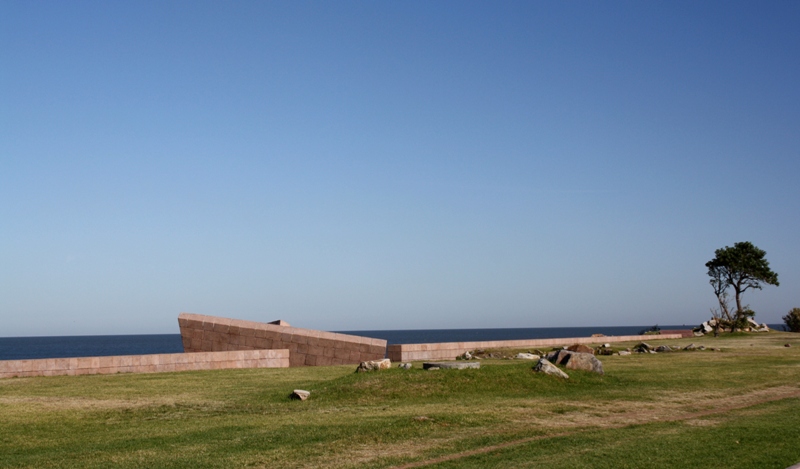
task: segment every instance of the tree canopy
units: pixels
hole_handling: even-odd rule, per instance
[[[728,317],[733,323],[732,328],[741,327],[747,316],[754,314],[747,307],[743,307],[741,303],[741,294],[749,289],[762,289],[765,284],[779,286],[778,275],[770,269],[769,263],[766,259],[766,252],[758,248],[749,241],[735,243],[733,247],[726,246],[715,251],[715,258],[705,264],[708,269],[708,274],[711,278],[710,282],[720,303],[720,310],[724,315],[728,315],[727,298],[727,290],[730,286],[734,290],[736,303],[736,311]]]

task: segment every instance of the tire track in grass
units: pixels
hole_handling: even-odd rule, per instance
[[[670,422],[690,420],[727,412],[734,410],[741,410],[765,403],[794,398],[800,398],[800,390],[794,390],[766,397],[759,396],[763,391],[755,392],[750,395],[736,396],[737,402],[698,412],[678,414],[661,418],[657,417],[657,422]],[[534,436],[498,444],[438,457],[426,460],[409,463],[393,467],[393,469],[412,469],[455,460],[477,455],[484,454],[519,445],[552,438],[557,438],[590,432],[594,430],[584,430]],[[641,415],[642,421],[620,425],[613,425],[605,428],[620,428],[654,422],[652,415]],[[800,469],[799,464],[787,469]],[[757,397],[750,400],[749,397]]]

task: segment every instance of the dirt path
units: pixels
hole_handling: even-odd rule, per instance
[[[682,421],[700,418],[721,413],[749,408],[759,404],[793,398],[800,398],[800,389],[782,386],[778,388],[771,388],[725,399],[721,401],[715,401],[715,407],[708,410],[697,412],[675,414],[668,416],[660,416],[649,413],[636,413],[637,421],[608,426],[605,428],[620,428],[645,423]],[[476,455],[488,453],[514,446],[541,440],[574,435],[592,430],[577,430],[530,437],[511,441],[504,443],[452,454],[423,461],[419,461],[394,467],[394,469],[411,469],[460,459]],[[800,469],[800,464],[788,469],[796,468]]]

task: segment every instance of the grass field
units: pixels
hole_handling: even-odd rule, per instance
[[[478,467],[629,468],[655,467],[784,468],[800,462],[800,334],[774,333],[659,341],[654,338],[652,344],[702,344],[723,350],[601,357],[606,376],[569,370],[569,381],[531,372],[533,363],[511,360],[483,361],[481,370],[424,371],[419,368],[364,374],[353,374],[355,366],[28,378],[0,379],[0,467],[249,467]],[[311,390],[311,398],[304,402],[290,400],[287,395],[296,388]]]

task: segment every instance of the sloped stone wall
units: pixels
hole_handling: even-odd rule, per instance
[[[186,313],[181,313],[178,319],[185,352],[236,350],[288,349],[290,366],[316,366],[350,364],[355,364],[365,361],[385,358],[387,341],[382,339],[378,339],[258,322]]]

